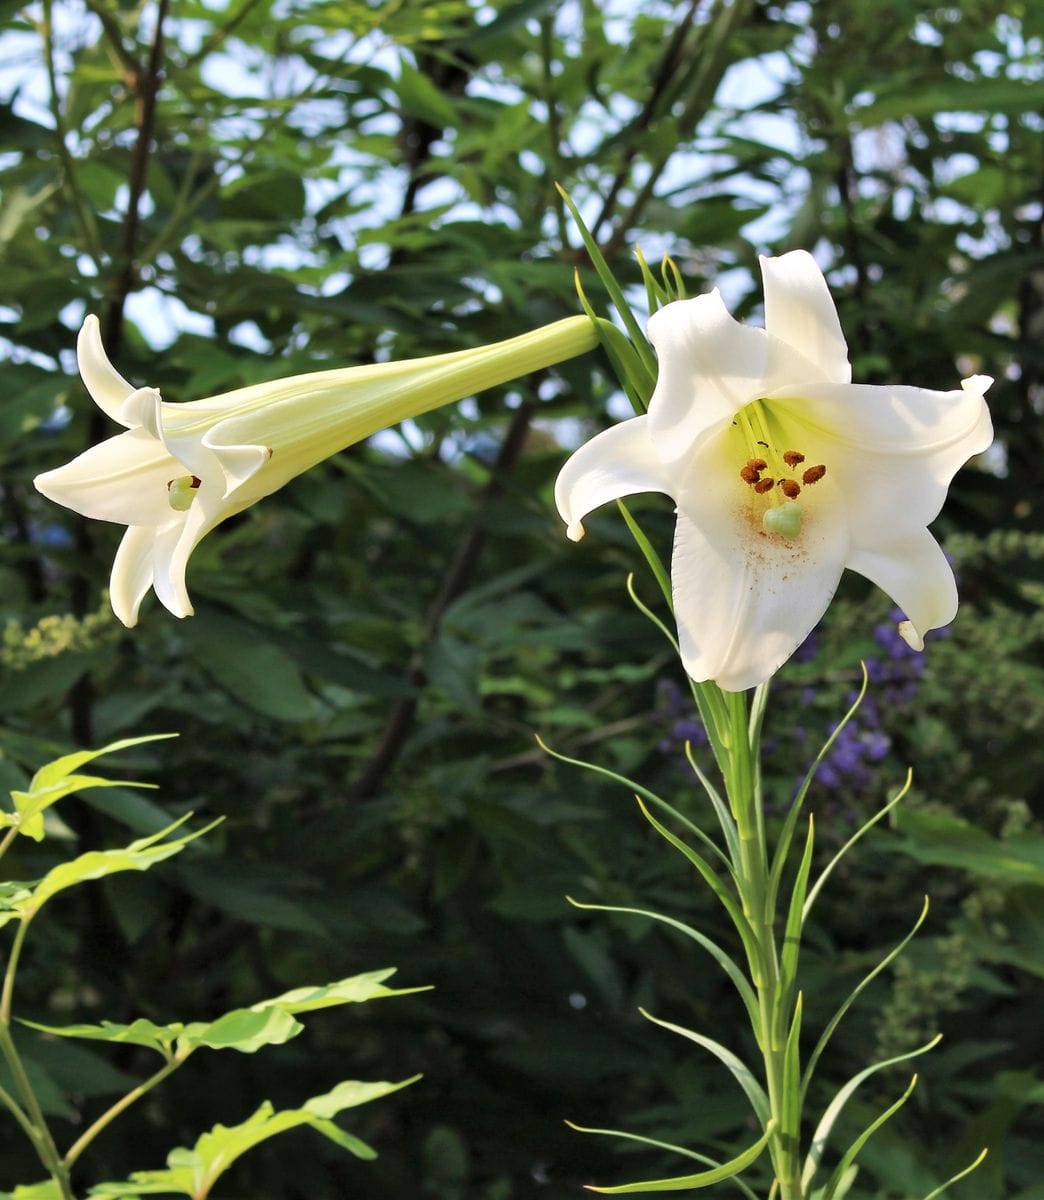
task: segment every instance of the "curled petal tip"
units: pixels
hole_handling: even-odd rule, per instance
[[[567,530],[567,537],[574,542],[578,542],[585,536],[585,530],[582,522],[576,521],[568,525]]]
[[[119,414],[124,401],[135,391],[110,362],[103,346],[99,319],[90,313],[85,319],[77,339],[77,359],[81,377],[94,402],[113,420],[122,421]]]
[[[906,620],[899,622],[897,631],[902,639],[913,649],[920,652],[924,650],[924,642],[923,638],[917,631],[912,622]]]
[[[994,383],[993,377],[986,375],[975,375],[963,380],[962,381],[962,387],[965,391],[982,396]]]

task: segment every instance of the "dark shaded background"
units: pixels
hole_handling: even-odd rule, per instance
[[[869,1146],[851,1200],[917,1200],[989,1143],[994,1153],[956,1200],[1044,1198],[1042,1029],[1044,838],[1041,831],[1041,505],[1044,293],[1041,5],[985,2],[595,4],[568,2],[130,4],[91,0],[25,10],[4,2],[0,104],[0,617],[0,783],[18,788],[37,764],[71,746],[159,730],[182,736],[123,756],[128,777],[159,781],[159,793],[91,792],[60,810],[80,848],[117,844],[189,809],[229,819],[205,844],[148,875],[98,884],[56,902],[31,937],[19,983],[19,1012],[46,1021],[204,1018],[292,986],[395,964],[400,985],[435,983],[436,991],[313,1016],[304,1037],[259,1056],[199,1055],[82,1159],[79,1185],[155,1166],[214,1122],[239,1122],[265,1097],[290,1106],[344,1078],[426,1078],[344,1122],[381,1150],[376,1164],[360,1164],[304,1131],[247,1157],[221,1184],[221,1197],[501,1200],[579,1195],[579,1185],[677,1172],[677,1163],[569,1131],[562,1122],[625,1128],[713,1152],[751,1140],[742,1096],[717,1062],[641,1021],[638,1004],[749,1052],[749,1037],[714,968],[661,928],[571,911],[563,896],[659,908],[729,938],[707,895],[640,818],[627,791],[543,757],[532,736],[632,776],[693,813],[703,810],[680,751],[699,731],[681,699],[679,668],[623,592],[628,570],[650,604],[656,592],[614,511],[595,518],[581,547],[566,542],[549,493],[566,449],[626,411],[598,354],[481,397],[341,455],[211,535],[193,556],[189,580],[198,616],[179,623],[150,599],[133,634],[109,617],[102,593],[120,529],[81,522],[35,494],[30,479],[113,431],[75,377],[71,347],[84,312],[97,312],[119,370],[179,401],[298,371],[479,345],[575,312],[574,267],[597,306],[606,302],[551,185],[559,179],[579,203],[621,279],[638,281],[631,249],[673,254],[694,292],[719,282],[738,314],[757,318],[756,254],[806,246],[828,267],[859,380],[952,388],[963,374],[989,372],[998,445],[959,477],[937,529],[960,573],[962,614],[916,659],[892,636],[888,600],[850,577],[822,627],[777,683],[766,768],[778,809],[870,660],[872,696],[813,793],[828,856],[915,765],[915,789],[895,827],[874,833],[833,879],[805,957],[806,1026],[814,1036],[863,972],[907,931],[929,890],[934,912],[915,949],[850,1012],[823,1064],[815,1105],[864,1064],[944,1032],[913,1101]],[[149,1068],[136,1051],[23,1041],[49,1091],[63,1141]],[[853,1134],[906,1087],[904,1070],[875,1077],[854,1102],[844,1130]],[[0,1131],[1,1187],[39,1174],[11,1122]],[[49,842],[7,859],[14,878],[39,875],[63,845]],[[634,506],[662,547],[670,545],[670,504],[654,496]]]

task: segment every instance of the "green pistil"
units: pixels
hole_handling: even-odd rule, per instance
[[[173,510],[180,512],[188,511],[194,500],[200,484],[199,478],[193,475],[188,475],[171,480],[168,484],[168,503]]]
[[[790,500],[776,507],[768,507],[762,515],[762,526],[765,532],[777,534],[789,539],[797,538],[801,531],[802,518],[801,507],[796,501]]]

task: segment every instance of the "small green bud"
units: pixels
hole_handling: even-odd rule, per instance
[[[762,519],[762,525],[764,530],[769,533],[779,534],[787,538],[795,538],[800,534],[802,518],[800,505],[796,501],[790,500],[779,506],[771,507],[765,510]]]
[[[191,506],[195,498],[196,492],[200,485],[201,481],[196,475],[188,475],[168,481],[168,501],[172,509],[179,512],[187,511]]]

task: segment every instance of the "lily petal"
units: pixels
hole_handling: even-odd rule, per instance
[[[92,314],[86,317],[77,339],[77,358],[80,374],[94,402],[112,419],[122,424],[128,424],[120,415],[123,404],[135,390],[113,367],[106,354],[103,346],[98,318]]]
[[[925,527],[938,516],[952,478],[970,457],[987,449],[993,437],[991,421],[982,397],[984,377],[977,377],[958,390],[942,392],[912,387],[820,384],[803,388],[801,397],[778,397],[771,400],[804,430],[806,450],[825,462],[830,476],[845,495],[854,546],[871,546],[899,533]]]
[[[958,596],[953,573],[941,548],[928,530],[924,529],[892,542],[880,542],[871,549],[859,549],[850,554],[847,566],[865,577],[886,592],[904,612],[916,636],[911,637],[909,631],[904,631],[903,636],[915,649],[923,649],[923,637],[928,630],[941,627],[952,621],[957,612]]]
[[[640,492],[651,491],[671,492],[672,475],[660,460],[650,434],[649,416],[628,419],[600,433],[582,446],[567,460],[556,480],[555,497],[559,512],[567,526],[567,536],[575,542],[584,536],[582,520],[592,510],[609,501]]]
[[[841,577],[846,534],[835,510],[825,509],[821,520],[804,530],[800,539],[792,542],[776,535],[754,540],[735,513],[721,506],[707,506],[696,521],[679,508],[671,575],[682,662],[688,674],[698,682],[712,679],[725,691],[741,691],[761,683],[777,670],[803,642],[829,605]]]
[[[154,539],[152,544],[153,586],[160,602],[176,617],[193,616],[194,610],[188,595],[185,576],[189,554],[207,530],[196,536],[189,532],[190,526],[199,527],[200,504],[198,497],[187,515],[187,519],[154,532]],[[190,544],[183,550],[183,545],[186,541]]]
[[[717,288],[709,294],[665,305],[649,321],[648,334],[657,352],[659,373],[649,407],[650,429],[660,457],[667,464],[675,464],[687,456],[709,432],[720,428],[748,403],[797,380],[817,380],[822,373],[791,346],[759,328],[738,323],[727,310]]]
[[[110,579],[110,601],[115,615],[128,628],[136,625],[141,602],[153,582],[153,564],[152,545],[156,532],[153,526],[128,526],[115,557]]]
[[[813,258],[806,250],[796,250],[778,257],[760,257],[765,297],[765,328],[770,335],[787,343],[818,369],[818,377],[825,382],[848,384],[851,380],[851,368],[848,358],[848,350],[835,305],[823,274]]]
[[[255,477],[274,455],[270,447],[252,444],[224,444],[222,437],[223,429],[219,425],[202,436],[202,446],[214,455],[223,476],[225,487],[223,499],[229,499]],[[251,502],[281,486],[283,480],[276,481],[252,498]]]
[[[658,356],[658,379],[648,407],[651,433],[665,462],[676,461],[684,457],[707,429],[721,425],[758,394],[768,366],[768,342],[764,330],[738,323],[727,310],[717,288],[710,293],[664,306],[649,319],[648,334]]]
[[[129,430],[90,448],[67,464],[37,476],[34,481],[36,488],[50,499],[88,517],[128,524],[156,526],[169,522],[171,513],[167,498],[167,485],[170,480],[186,474],[185,466],[169,454],[162,445],[141,428]]]

